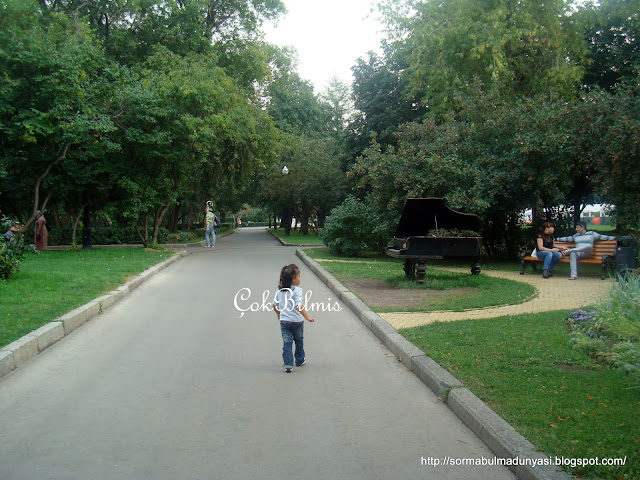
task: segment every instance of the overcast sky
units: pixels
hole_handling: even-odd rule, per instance
[[[382,35],[380,24],[375,20],[376,14],[369,14],[374,0],[283,0],[289,12],[275,26],[265,25],[266,40],[271,43],[284,46],[292,46],[297,49],[299,58],[298,71],[302,78],[310,81],[315,87],[314,92],[319,93],[324,91],[333,75],[350,85],[352,80],[351,68],[358,57],[364,57],[369,50],[378,50],[380,39]]]

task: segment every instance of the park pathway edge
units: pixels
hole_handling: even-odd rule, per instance
[[[296,254],[360,319],[394,355],[443,401],[490,449],[499,458],[513,461],[514,465],[506,464],[521,480],[571,480],[571,476],[553,464],[553,460],[541,452],[531,443],[445,369],[397,332],[394,327],[379,316],[323,268],[319,263],[312,259],[301,249],[297,249]]]
[[[148,279],[178,260],[190,254],[185,250],[181,250],[165,260],[147,269],[134,277],[124,284],[110,292],[95,299],[63,315],[0,349],[0,379],[22,365],[84,324],[108,308],[128,294]]]

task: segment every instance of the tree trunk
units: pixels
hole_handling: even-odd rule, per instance
[[[40,188],[42,183],[54,166],[66,158],[66,155],[71,144],[67,144],[60,150],[62,150],[59,156],[55,160],[50,163],[36,181],[34,189],[34,198],[33,211],[32,215],[18,233],[24,234],[40,215],[45,213],[47,204],[52,194],[52,190],[49,191],[42,204],[43,205],[39,205],[40,199]]]
[[[168,200],[166,206],[160,210],[156,210],[156,214],[154,220],[154,228],[152,242],[157,245],[158,241],[158,234],[160,226],[165,216],[171,205],[171,200]]]
[[[169,229],[170,233],[178,233],[178,226],[182,218],[180,214],[181,210],[180,205],[180,200],[177,200],[171,215],[170,214]]]
[[[84,204],[83,211],[83,231],[82,236],[83,248],[92,248],[91,228],[90,215],[88,201],[87,199],[87,203]],[[85,201],[87,198],[85,193],[85,195]]]
[[[579,222],[581,217],[581,213],[584,207],[582,203],[580,198],[576,198],[574,201],[573,210],[573,215],[574,225],[575,225]]]
[[[73,223],[72,238],[72,245],[76,245],[76,238],[77,226],[81,217],[80,214],[77,214]]]
[[[140,217],[138,218],[138,222],[136,222],[135,228],[138,235],[141,240],[143,247],[147,248],[149,247],[148,228],[148,216],[145,212],[144,217],[144,232],[141,232],[139,222],[140,224]]]
[[[541,225],[545,220],[545,212],[544,210],[545,206],[543,200],[539,197],[538,197],[533,207],[532,212],[532,221],[533,225]]]

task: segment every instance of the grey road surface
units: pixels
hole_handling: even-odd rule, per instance
[[[215,248],[193,248],[193,253],[159,273],[114,306],[0,381],[0,480],[77,479],[309,479],[514,479],[506,468],[490,466],[429,466],[436,459],[494,458],[492,453],[473,433],[379,342],[375,336],[295,257],[295,248],[281,246],[265,230],[248,228],[219,240]],[[276,315],[262,309],[263,297],[273,298],[281,266],[294,262],[301,266],[303,290],[312,292],[316,323],[305,323],[306,365],[284,374],[281,355],[282,343]],[[330,306],[342,311],[317,311]]]

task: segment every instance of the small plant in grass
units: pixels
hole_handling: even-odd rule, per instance
[[[570,343],[573,347],[581,350],[599,360],[614,367],[619,367],[630,373],[640,373],[640,279],[636,276],[631,276],[624,278],[619,278],[619,282],[613,286],[607,297],[593,309],[587,311],[580,309],[573,312],[569,315],[568,323],[572,329]]]

